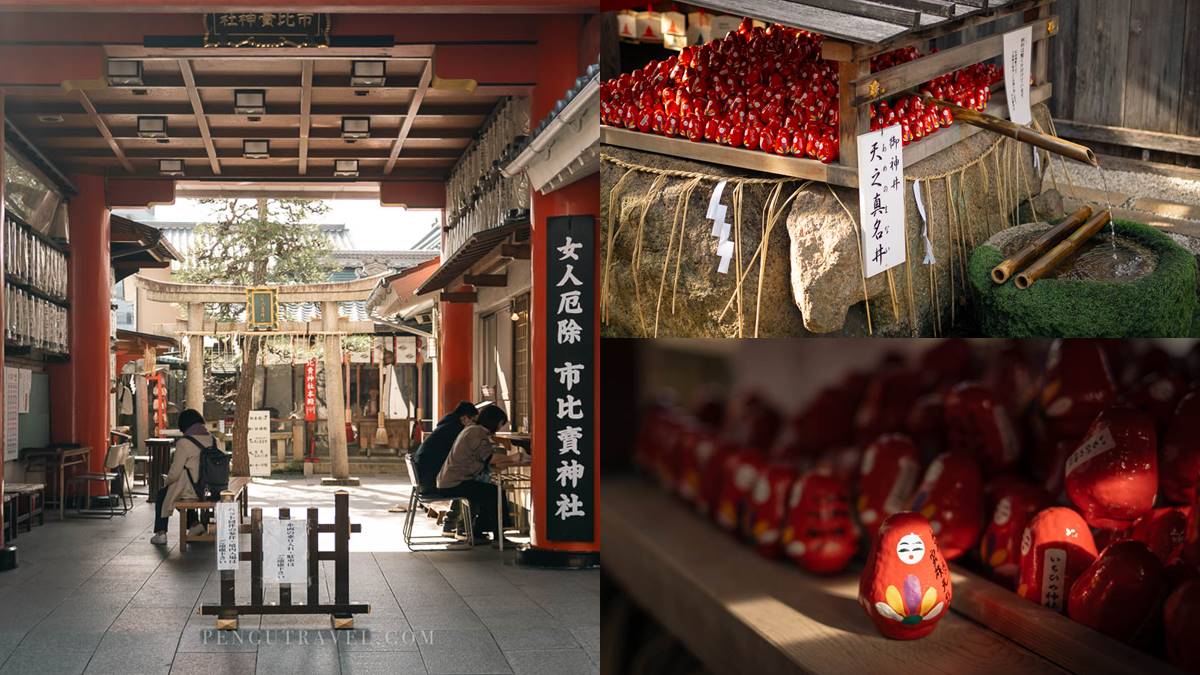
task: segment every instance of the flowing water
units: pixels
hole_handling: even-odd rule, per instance
[[[1062,261],[1046,278],[1100,281],[1132,281],[1150,274],[1157,267],[1157,258],[1153,252],[1135,241],[1122,236],[1115,237],[1109,242],[1104,242],[1102,237],[1097,236],[1082,245],[1078,252]],[[1046,230],[1042,227],[1028,230],[1019,234],[1010,234],[1010,238],[999,244],[1005,256],[1011,256]]]
[[[1112,216],[1113,211],[1106,173],[1102,167],[1097,164],[1097,168],[1100,173],[1104,194],[1104,199],[1110,214],[1110,219],[1109,223],[1110,229],[1110,239],[1114,264],[1116,263],[1117,257],[1115,223]]]

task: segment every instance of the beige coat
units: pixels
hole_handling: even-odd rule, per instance
[[[187,439],[180,437],[176,442],[171,464],[165,482],[166,494],[159,517],[168,518],[172,515],[176,501],[196,500],[197,496],[189,478],[199,479],[201,448]],[[213,438],[207,434],[201,434],[193,437],[206,446],[211,445]],[[186,471],[190,471],[190,477]]]

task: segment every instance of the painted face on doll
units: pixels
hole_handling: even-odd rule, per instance
[[[898,558],[904,563],[908,565],[913,565],[919,562],[924,558],[925,552],[925,545],[921,538],[915,533],[909,533],[900,538],[896,550]]]

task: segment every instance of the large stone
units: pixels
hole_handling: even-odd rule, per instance
[[[803,189],[766,238],[768,254],[764,271],[752,258],[764,238],[764,205],[775,185],[755,184],[744,187],[740,240],[743,274],[740,320],[736,295],[736,258],[727,274],[718,273],[717,241],[705,213],[715,182],[707,179],[691,194],[682,228],[675,218],[680,195],[694,172],[720,178],[774,179],[770,176],[605,145],[604,156],[635,164],[677,172],[655,186],[656,174],[638,171],[631,172],[615,196],[612,191],[628,170],[610,160],[602,163],[601,231],[605,306],[603,335],[625,337],[678,337],[801,336],[820,332],[863,336],[869,333],[856,227],[858,198],[856,189],[833,188],[854,217],[852,222],[825,184],[813,182]],[[932,335],[939,327],[948,331],[951,322],[950,243],[947,235],[944,179],[930,185],[925,198],[932,216],[930,233],[935,255],[936,296],[930,292],[930,268],[920,264],[924,249],[910,182],[907,203],[908,227],[914,307],[910,310],[907,266],[894,268],[892,275],[900,312],[894,314],[886,274],[867,280],[871,326],[874,335]],[[962,255],[1001,226],[994,159],[989,159],[986,174],[976,163],[962,180],[967,204],[964,251],[954,253],[955,302],[965,302]],[[906,170],[908,176],[928,177],[953,172],[971,164],[996,142],[998,136],[984,131]],[[1040,189],[1041,176],[1033,171],[1030,147],[1011,141],[1008,158],[1014,168],[1012,209]],[[803,181],[786,182],[779,201],[789,198]],[[1034,106],[1035,118],[1048,127],[1047,108]],[[731,186],[727,188],[721,203],[731,205]],[[1041,153],[1043,169],[1048,157]]]
[[[749,185],[744,188],[740,242],[743,271],[750,270],[743,281],[740,325],[735,293],[737,260],[731,260],[728,274],[718,273],[717,238],[711,235],[712,221],[704,217],[716,181],[704,180],[688,199],[686,219],[680,227],[675,218],[676,207],[689,178],[672,176],[653,189],[657,175],[640,171],[631,173],[614,199],[611,192],[628,170],[608,161],[602,163],[601,239],[604,244],[601,260],[606,302],[603,335],[626,337],[723,337],[754,336],[756,311],[759,307],[758,336],[791,336],[805,333],[799,309],[791,302],[787,232],[782,215],[769,237],[767,264],[759,294],[759,267],[750,260],[763,238],[761,213],[774,185]],[[764,178],[768,176],[606,145],[604,155],[644,166],[730,178]],[[791,181],[784,186],[782,201],[801,184]],[[732,205],[732,184],[724,193],[723,204]],[[730,205],[728,221],[734,223],[733,209]]]
[[[929,219],[929,235],[935,264],[923,264],[925,245],[911,181],[906,184],[906,223],[908,262],[885,273],[863,280],[857,224],[858,190],[826,186],[805,193],[792,205],[787,224],[790,237],[791,276],[795,303],[802,311],[806,330],[818,333],[858,333],[866,295],[874,335],[933,335],[960,321],[966,311],[967,287],[963,273],[973,247],[1010,223],[1002,214],[1040,192],[1042,174],[1034,169],[1031,147],[1007,139],[990,154],[999,137],[983,131],[905,170],[906,177],[922,179],[922,189]],[[950,173],[951,191],[964,197],[955,238],[949,236],[946,175]],[[1011,187],[1002,203],[997,178],[997,158]],[[1048,110],[1040,105],[1034,108],[1035,118],[1047,128]],[[1046,167],[1047,154],[1039,151],[1041,169]],[[831,195],[835,192],[852,216]]]

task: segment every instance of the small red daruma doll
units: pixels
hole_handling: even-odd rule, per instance
[[[952,595],[951,580],[947,564],[940,554],[929,522],[918,513],[901,512],[889,516],[878,530],[860,580],[859,602],[882,635],[894,639],[917,639],[928,635],[949,609]]]
[[[1097,557],[1096,545],[1086,522],[1075,510],[1065,507],[1051,507],[1040,512],[1029,522],[1022,536],[1020,570],[1017,593],[1027,599],[1059,612],[1064,611],[1071,584]]]
[[[725,456],[720,463],[721,482],[715,507],[713,511],[715,521],[721,527],[732,532],[737,532],[746,514],[749,495],[757,480],[759,473],[766,464],[766,459],[760,451],[750,448],[743,448]]]
[[[1013,483],[998,491],[996,503],[980,544],[980,559],[990,568],[996,580],[1011,588],[1015,587],[1019,571],[1021,541],[1027,524],[1036,513],[1052,505],[1052,499],[1037,486],[1026,483]]]
[[[1159,471],[1163,496],[1169,502],[1177,504],[1190,504],[1195,496],[1197,478],[1200,474],[1200,392],[1192,391],[1180,400],[1162,443]]]
[[[1126,540],[1114,543],[1105,548],[1100,555],[1071,585],[1068,598],[1068,615],[1076,621],[1129,644],[1142,645],[1147,643],[1168,586],[1164,566],[1156,555],[1142,541]]]
[[[1167,657],[1172,664],[1188,672],[1200,673],[1200,651],[1196,647],[1197,636],[1200,636],[1200,577],[1182,583],[1169,595],[1164,604],[1163,612]]]
[[[905,508],[910,500],[920,473],[917,446],[904,434],[884,434],[868,445],[863,454],[859,479],[859,495],[856,509],[860,520],[870,537],[874,537],[883,521],[888,516]]]
[[[842,482],[828,476],[807,472],[794,482],[788,499],[789,507],[786,524],[782,536],[782,542],[785,554],[805,571],[821,574],[831,574],[843,570],[858,550],[859,528],[850,514],[849,498]]]
[[[743,532],[758,553],[766,557],[774,558],[780,555],[782,546],[780,539],[788,509],[788,500],[792,486],[799,473],[793,465],[773,461],[760,471],[749,499],[749,514],[750,532]]]
[[[978,464],[973,457],[961,452],[946,452],[935,458],[927,469],[922,483],[912,498],[909,509],[919,513],[929,520],[934,533],[938,538],[947,561],[955,559],[975,546],[983,528],[984,508],[982,474]]]
[[[1102,344],[1093,340],[1067,340],[1059,339],[1052,344],[1048,357],[1040,398],[1041,408],[1052,436],[1058,439],[1079,438],[1099,412],[1112,405],[1116,398],[1116,389]]]
[[[1065,484],[1068,497],[1077,506],[1088,523],[1093,527],[1118,530],[1130,527],[1135,520],[1152,509],[1158,488],[1157,447],[1154,421],[1147,415],[1133,408],[1120,406],[1107,409],[1098,415],[1077,447],[1067,459],[1065,466]]]
[[[989,472],[1002,472],[1013,468],[1018,462],[1021,452],[1020,441],[1007,409],[998,399],[989,387],[979,382],[968,381],[957,384],[946,393],[944,411],[949,450],[962,451],[976,457]]]

